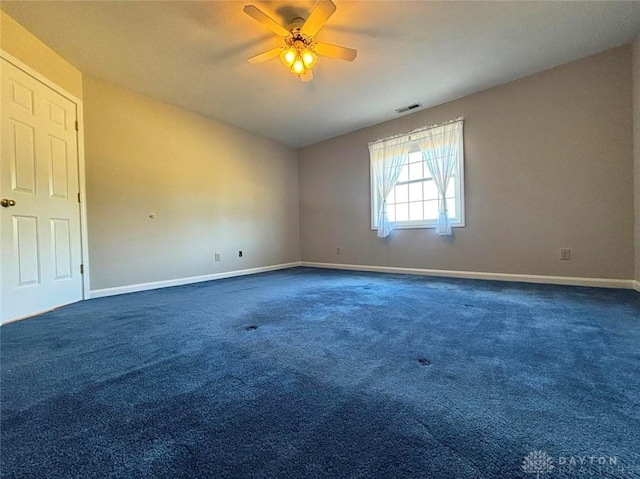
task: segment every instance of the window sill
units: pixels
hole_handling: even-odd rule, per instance
[[[404,229],[435,229],[437,225],[434,223],[416,223],[406,222],[402,223],[398,222],[399,223],[392,223],[393,230]],[[465,222],[456,222],[454,223],[450,223],[450,228],[461,228],[465,227]],[[372,226],[371,229],[373,231],[377,231],[377,226]]]

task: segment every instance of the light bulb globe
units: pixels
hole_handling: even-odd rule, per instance
[[[306,68],[311,68],[316,64],[317,60],[317,55],[311,50],[307,48],[302,52],[301,56],[304,64]]]
[[[303,75],[306,70],[306,68],[302,58],[298,55],[291,66],[291,72],[297,75]]]
[[[297,54],[295,48],[291,47],[282,52],[280,56],[281,60],[285,66],[290,67],[292,66],[296,58]]]

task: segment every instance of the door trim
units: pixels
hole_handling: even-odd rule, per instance
[[[89,298],[90,290],[90,274],[88,247],[87,210],[86,204],[85,155],[84,141],[83,104],[81,100],[27,65],[4,50],[0,48],[0,57],[1,57],[41,83],[50,88],[75,104],[78,127],[76,133],[77,141],[78,157],[77,161],[78,171],[79,191],[81,200],[80,204],[81,256],[84,267],[84,272],[82,280],[82,299],[85,300]],[[0,303],[3,301],[0,296]]]

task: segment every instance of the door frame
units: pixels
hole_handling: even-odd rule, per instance
[[[81,100],[27,65],[4,50],[0,48],[0,57],[4,59],[27,74],[72,102],[75,106],[78,125],[76,132],[77,142],[77,148],[78,186],[80,197],[79,211],[80,223],[80,227],[81,261],[83,265],[82,286],[82,300],[90,299],[90,273],[88,249],[87,211],[86,202],[85,159],[84,138],[83,131],[84,133],[83,112],[83,104]],[[0,291],[0,304],[2,303],[1,290]]]

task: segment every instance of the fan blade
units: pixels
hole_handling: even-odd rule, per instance
[[[247,60],[251,63],[255,64],[264,62],[278,56],[282,51],[283,47],[278,47],[252,57]]]
[[[313,78],[313,74],[311,69],[309,69],[302,75],[300,75],[300,78],[302,82],[307,82],[312,80]]]
[[[244,12],[279,36],[284,37],[290,35],[290,32],[284,27],[279,24],[263,12],[253,5],[248,5],[243,8]]]
[[[315,43],[314,46],[315,52],[319,55],[340,59],[348,61],[353,61],[357,55],[357,51],[354,49],[323,43]]]
[[[320,0],[311,13],[302,27],[301,30],[306,36],[313,37],[320,30],[329,18],[336,10],[336,5],[330,0]]]

